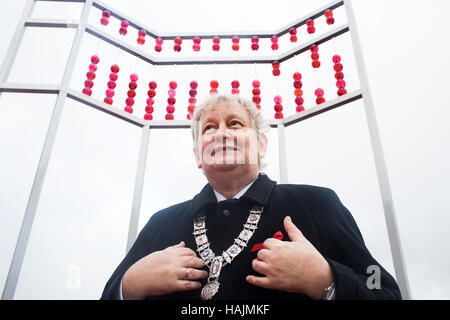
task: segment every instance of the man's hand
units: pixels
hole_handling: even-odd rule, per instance
[[[252,266],[255,271],[265,276],[260,277],[249,275],[246,279],[250,284],[265,288],[289,292],[300,293],[305,294],[314,299],[320,299],[323,295],[324,289],[331,285],[333,280],[330,267],[328,263],[325,259],[309,241],[304,237],[302,233],[293,223],[290,217],[284,218],[284,227],[289,236],[291,242],[283,241],[272,238],[267,239],[263,244],[263,249],[258,251],[257,258],[252,261]]]
[[[122,279],[123,299],[142,299],[147,296],[168,294],[179,291],[185,291],[197,289],[201,287],[200,281],[192,281],[203,279],[208,276],[208,271],[200,270],[204,265],[204,261],[197,257],[194,251],[185,247],[184,241],[178,244],[167,248],[163,250],[154,252],[146,256],[138,261],[127,270]],[[185,280],[187,267],[190,272]]]

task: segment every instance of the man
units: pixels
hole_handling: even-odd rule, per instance
[[[261,299],[401,299],[399,289],[394,279],[377,262],[368,251],[354,219],[331,189],[307,185],[277,184],[261,172],[267,147],[267,125],[253,103],[238,96],[214,95],[196,109],[192,125],[195,160],[209,182],[193,199],[162,210],[153,215],[140,233],[132,248],[110,278],[103,292],[102,299]],[[369,286],[367,269],[374,266],[380,270],[379,286]]]

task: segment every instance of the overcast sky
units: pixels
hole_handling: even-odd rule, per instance
[[[448,1],[353,0],[355,14],[386,161],[411,291],[413,299],[450,299],[449,253],[450,199],[449,105],[446,90],[450,82]],[[137,127],[67,98],[46,176],[15,297],[26,299],[98,299],[109,276],[124,256],[142,131]],[[280,79],[275,80],[271,73],[271,66],[184,66],[155,68],[85,34],[70,87],[81,92],[91,56],[96,52],[101,58],[92,97],[103,100],[110,65],[117,62],[121,68],[113,108],[123,108],[130,73],[137,72],[139,77],[134,115],[143,117],[148,82],[155,78],[158,84],[154,116],[163,119],[169,80],[178,80],[175,119],[185,119],[187,111],[188,85],[194,78],[199,81],[199,98],[206,97],[211,78],[219,80],[219,91],[230,92],[230,80],[239,79],[243,96],[250,97],[252,79],[260,78],[263,113],[268,118],[273,118],[273,98],[277,93],[283,97],[286,117],[294,113],[292,73],[299,70],[304,77],[305,107],[314,106],[314,90],[319,85],[324,88],[326,98],[330,100],[337,96],[331,58],[336,51],[342,56],[348,92],[360,89],[350,37],[348,33],[320,47],[321,68],[317,74],[313,74],[308,53],[282,63]],[[358,101],[290,127],[286,130],[288,183],[321,185],[333,188],[355,217],[371,253],[391,274],[395,275],[367,125],[362,101]],[[3,94],[0,98],[0,287],[3,288],[55,101],[53,95]],[[153,29],[163,32],[254,32],[275,30],[328,3],[324,1],[268,1],[134,1],[104,0],[111,6]],[[139,224],[139,231],[153,213],[170,205],[193,198],[207,181],[195,165],[189,130],[151,130]],[[15,82],[57,84],[61,80],[75,30],[28,28],[8,81]],[[3,60],[25,2],[0,0],[0,60]],[[38,2],[32,17],[46,18],[77,19],[81,10],[81,5]],[[269,166],[265,172],[273,179],[279,181],[277,131],[269,133]],[[343,8],[335,11],[336,27],[347,21]],[[180,56],[192,57],[192,41],[185,41]],[[110,25],[102,29],[116,36],[119,22],[112,19]],[[88,21],[99,29],[99,10],[93,10]],[[224,41],[218,56],[232,55],[229,43]],[[318,35],[329,30],[322,18],[316,21]],[[248,43],[241,39],[241,56],[252,54]],[[294,47],[287,38],[281,38],[280,52]],[[203,41],[200,55],[211,55],[210,42]],[[270,55],[269,44],[261,41],[260,55]],[[173,57],[172,43],[166,42],[163,51],[166,56]],[[136,33],[131,32],[124,40],[136,47]],[[299,32],[300,43],[312,38],[302,28]],[[152,54],[153,41],[148,39],[142,50]]]

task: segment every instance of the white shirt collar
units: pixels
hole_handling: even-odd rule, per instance
[[[238,199],[243,195],[244,195],[246,191],[247,191],[256,180],[256,179],[254,180],[242,189],[232,198],[237,199]],[[218,202],[220,202],[228,199],[225,197],[214,189],[213,188],[214,193],[216,196]]]

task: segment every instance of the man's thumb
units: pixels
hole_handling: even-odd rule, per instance
[[[302,233],[292,221],[290,217],[288,215],[284,220],[284,226],[287,233],[291,241],[299,241],[303,239],[304,237]]]

